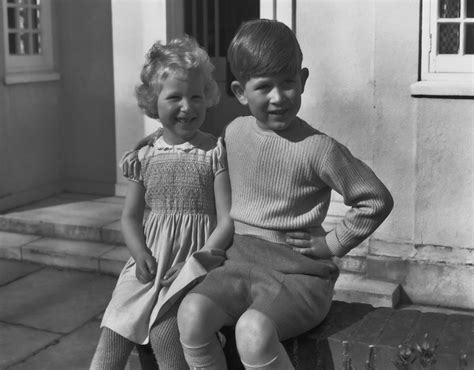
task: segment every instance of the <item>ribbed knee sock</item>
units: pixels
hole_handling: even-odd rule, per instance
[[[181,341],[185,358],[189,366],[193,370],[226,370],[227,366],[225,356],[220,342],[216,336],[213,336],[209,342],[203,345],[197,346],[189,346]]]
[[[135,344],[122,336],[107,328],[103,328],[100,336],[98,345],[90,366],[90,370],[117,370],[124,369],[130,354]]]
[[[290,359],[283,345],[280,343],[274,357],[270,360],[266,362],[259,364],[250,364],[245,362],[241,360],[241,361],[244,366],[246,370],[290,370],[294,369],[294,367],[290,360]]]
[[[184,357],[183,351],[179,337],[179,332],[177,324],[177,311],[178,305],[175,305],[175,308],[170,309],[152,328],[150,332],[150,341],[160,370],[188,370],[189,368]]]

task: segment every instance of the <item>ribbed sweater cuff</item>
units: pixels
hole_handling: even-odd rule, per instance
[[[335,256],[340,257],[344,256],[347,252],[346,250],[341,244],[337,238],[335,231],[336,230],[331,230],[326,236],[326,242],[328,246],[328,247],[333,254]]]

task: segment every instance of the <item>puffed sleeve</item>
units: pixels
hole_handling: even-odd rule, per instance
[[[216,147],[213,150],[213,171],[215,176],[216,176],[222,171],[224,171],[228,169],[227,158],[227,154],[224,141],[222,137],[219,137],[217,141]]]

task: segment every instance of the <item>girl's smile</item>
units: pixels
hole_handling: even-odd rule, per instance
[[[179,74],[170,74],[161,84],[161,90],[159,94],[157,102],[158,114],[164,130],[163,137],[166,142],[171,145],[176,145],[191,140],[204,122],[206,110],[206,104],[204,94],[204,79],[202,75],[199,71],[186,71]]]

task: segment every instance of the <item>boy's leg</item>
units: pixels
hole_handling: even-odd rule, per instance
[[[242,362],[246,369],[262,369],[285,370],[294,369],[287,353],[280,341],[278,336],[277,329],[273,321],[264,314],[254,309],[249,309],[237,321],[235,333],[237,346]]]
[[[108,369],[113,370],[124,369],[130,354],[135,344],[127,339],[118,334],[105,326],[102,330],[97,348],[91,363],[90,370],[104,370]]]
[[[178,323],[180,334],[180,338],[186,360],[191,369],[219,370],[223,370],[227,369],[226,361],[222,347],[217,336],[217,332],[222,326],[234,324],[234,320],[211,300],[207,297],[199,294],[191,293],[184,298],[178,311]]]
[[[189,368],[185,359],[179,337],[179,334],[177,322],[177,317],[178,303],[162,316],[157,323],[155,323],[150,332],[150,340],[157,363],[160,370],[188,370]]]

